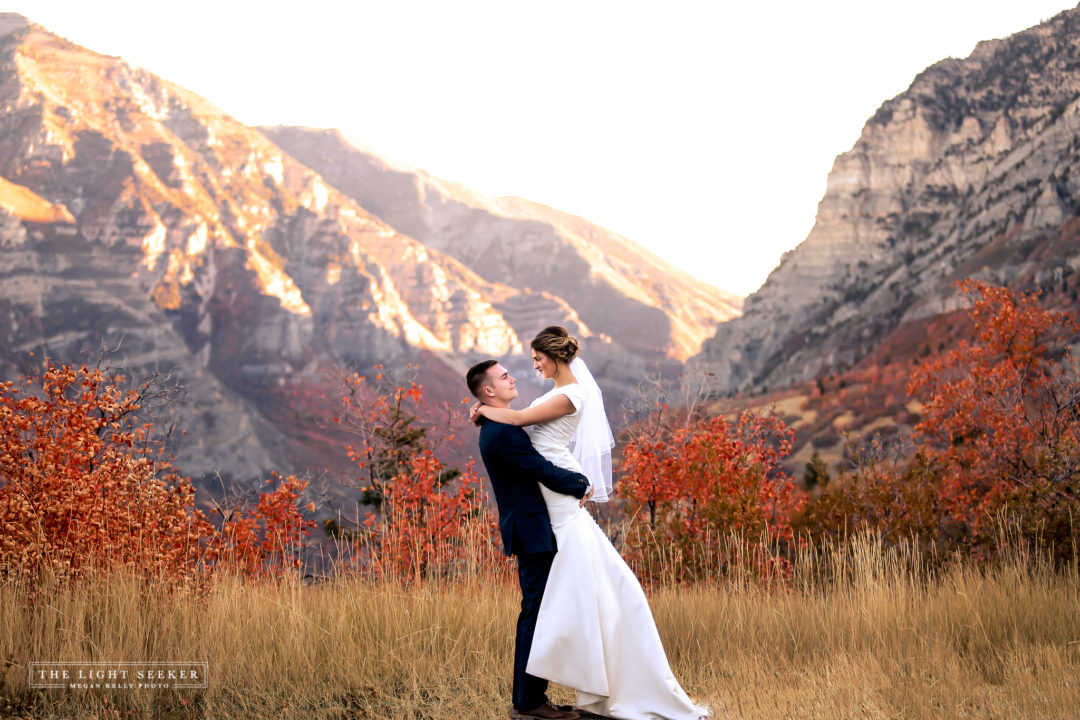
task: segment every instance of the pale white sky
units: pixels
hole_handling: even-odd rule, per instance
[[[1010,35],[1072,6],[1067,0],[910,0],[904,3],[833,0],[756,3],[617,0],[613,1],[403,0],[286,3],[194,0],[162,3],[146,0],[17,0],[6,5],[49,29],[93,50],[122,57],[206,97],[244,123],[338,127],[386,157],[494,195],[515,194],[579,215],[621,233],[709,283],[744,295],[758,288],[779,259],[808,235],[835,156],[851,148],[865,122],[885,100],[905,90],[916,74],[940,58],[968,56],[978,40]]]

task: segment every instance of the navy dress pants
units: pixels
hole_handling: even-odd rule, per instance
[[[549,681],[527,674],[526,669],[540,606],[555,552],[543,552],[517,555],[519,583],[522,594],[521,611],[518,617],[515,646],[512,705],[520,712],[534,709],[547,701],[546,692]]]

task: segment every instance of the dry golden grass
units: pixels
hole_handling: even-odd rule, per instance
[[[406,586],[343,576],[311,586],[296,579],[272,585],[252,585],[226,577],[201,598],[141,586],[131,579],[100,582],[43,593],[34,604],[16,583],[0,587],[0,654],[6,661],[0,716],[44,718],[505,718],[508,704],[514,622],[519,598],[516,585],[467,581]],[[650,599],[674,670],[691,696],[725,718],[1080,718],[1080,581],[1076,566],[1055,569],[1019,552],[988,568],[959,563],[931,573],[920,554],[904,549],[887,550],[867,539],[798,556],[792,587],[771,590],[733,580],[653,591]],[[27,685],[27,662],[51,660],[180,660],[208,660],[210,688],[200,691],[134,691],[31,690]],[[558,701],[572,702],[572,692],[559,687],[553,694]]]

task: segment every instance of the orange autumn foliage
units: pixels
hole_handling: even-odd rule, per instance
[[[262,494],[253,512],[230,510],[221,531],[214,527],[194,504],[194,487],[161,457],[161,442],[153,436],[154,424],[138,420],[148,383],[137,389],[123,390],[125,378],[82,366],[78,368],[46,361],[40,374],[29,376],[20,388],[9,382],[0,384],[0,575],[36,578],[46,574],[65,580],[121,569],[141,576],[181,581],[207,579],[214,571],[227,567],[256,577],[298,565],[296,550],[313,523],[304,520],[296,504],[307,483],[289,476],[275,490]]]
[[[640,437],[631,440],[625,448],[621,471],[620,494],[627,499],[627,511],[635,518],[625,537],[625,551],[646,576],[654,574],[650,567],[677,567],[685,579],[706,577],[718,571],[718,561],[731,562],[734,558],[723,558],[724,536],[731,531],[751,536],[762,533],[781,540],[792,540],[791,517],[803,501],[795,491],[794,483],[780,465],[789,452],[793,433],[779,418],[746,412],[733,423],[722,417],[686,424],[652,438]],[[783,560],[771,557],[750,558],[755,571],[783,572]]]
[[[783,555],[802,531],[836,538],[859,527],[876,531],[890,542],[911,539],[985,557],[993,552],[999,517],[1009,515],[1029,540],[1048,540],[1062,557],[1071,551],[1080,514],[1080,383],[1067,346],[1078,334],[1072,317],[1039,307],[1036,298],[968,280],[960,287],[973,296],[970,338],[913,370],[907,390],[922,399],[921,415],[905,452],[890,453],[880,438],[848,456],[849,466],[810,496],[799,492],[783,468],[794,434],[778,417],[745,413],[734,421],[720,417],[701,419],[685,411],[676,420],[638,428],[623,450],[619,488],[628,520],[619,547],[647,579],[693,580],[736,571],[783,578],[789,570]],[[312,524],[303,510],[307,482],[294,477],[273,480],[251,510],[226,509],[217,528],[195,507],[193,486],[164,460],[152,423],[142,421],[143,390],[126,390],[122,376],[49,363],[22,385],[0,383],[0,575],[51,573],[66,578],[123,567],[151,577],[200,578],[225,569],[258,579],[273,579],[299,567]],[[439,443],[451,436],[451,423],[420,422],[424,388],[412,380],[398,381],[379,368],[373,380],[349,376],[338,424],[356,438],[348,450],[370,512],[353,530],[341,532],[356,561],[381,574],[407,581],[482,573],[486,577],[508,577],[490,501],[471,463],[461,473],[437,459]],[[731,533],[772,539],[749,554],[732,553]],[[871,367],[864,384],[873,388],[896,385]],[[899,405],[898,390],[888,389],[885,405]]]
[[[261,494],[255,509],[247,512],[236,510],[229,513],[214,546],[217,568],[227,568],[246,576],[256,578],[271,577],[301,566],[301,554],[305,538],[310,535],[315,523],[305,518],[298,505],[307,482],[288,475],[274,490]],[[265,482],[272,485],[273,478]]]
[[[893,544],[917,538],[922,545],[982,557],[994,555],[1005,522],[1029,544],[1047,547],[1060,559],[1073,556],[1080,516],[1080,377],[1068,349],[1079,331],[1072,316],[1040,307],[1037,297],[967,279],[957,286],[973,300],[965,314],[971,325],[970,333],[950,350],[915,367],[908,382],[908,392],[922,401],[921,416],[910,439],[891,448],[879,437],[852,452],[852,464],[815,497],[796,522],[797,528],[818,536],[838,537],[854,529],[871,529]]]
[[[381,516],[369,515],[369,527],[376,530],[376,560],[381,571],[400,579],[412,580],[424,578],[457,576],[503,564],[504,560],[495,541],[497,523],[487,503],[482,481],[471,465],[448,485],[444,480],[446,468],[430,451],[425,450],[413,455],[407,468],[392,479],[388,485]]]
[[[303,549],[314,525],[306,516],[315,506],[301,501],[308,483],[293,476],[270,479],[252,508],[222,508],[218,528],[195,506],[195,488],[165,460],[152,423],[140,421],[144,390],[124,390],[124,377],[84,367],[58,366],[47,360],[41,373],[28,378],[22,388],[8,382],[0,386],[0,574],[39,577],[45,573],[74,580],[93,570],[109,572],[121,568],[145,577],[203,581],[224,570],[255,580],[272,580],[303,565]],[[409,407],[423,402],[421,387],[415,383],[347,395],[367,423],[362,445],[349,450],[378,502],[363,528],[363,543],[357,542],[355,560],[368,563],[372,570],[406,580],[472,573],[479,567],[501,572],[505,563],[495,541],[497,527],[479,477],[470,465],[463,473],[445,467],[436,457],[425,428],[415,425]]]
[[[995,513],[1004,510],[1021,517],[1033,533],[1040,528],[1062,541],[1071,535],[1072,512],[1077,509],[1080,469],[1080,387],[1066,342],[1077,334],[1077,324],[1069,314],[1040,308],[1034,295],[1017,295],[1007,289],[968,279],[957,286],[976,299],[969,313],[974,323],[974,337],[913,371],[908,392],[925,398],[922,420],[915,426],[920,461],[934,474],[942,514],[963,542],[979,545],[995,542],[993,523]]]
[[[422,386],[409,376],[403,379],[377,365],[373,379],[353,373],[343,378],[345,390],[340,414],[335,420],[357,440],[346,447],[355,466],[362,501],[374,507],[354,534],[357,555],[364,552],[375,571],[407,581],[474,573],[505,574],[505,564],[497,540],[497,523],[481,480],[470,463],[463,472],[448,467],[435,456],[440,443],[453,438],[448,422],[436,427],[419,421],[425,403]],[[415,368],[405,369],[408,376]]]
[[[152,425],[138,423],[139,392],[121,390],[122,377],[107,377],[99,370],[46,364],[41,374],[27,380],[23,389],[10,382],[0,384],[0,573],[40,575],[47,572],[62,578],[75,578],[88,571],[124,567],[144,574],[186,576],[197,572],[214,529],[193,503],[194,491],[189,482],[157,457],[157,448],[151,437]]]

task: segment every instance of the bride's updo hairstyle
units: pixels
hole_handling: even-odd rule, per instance
[[[569,363],[575,358],[579,351],[579,344],[576,338],[570,336],[565,328],[558,326],[549,326],[542,330],[530,343],[531,349],[545,354],[554,360]]]

